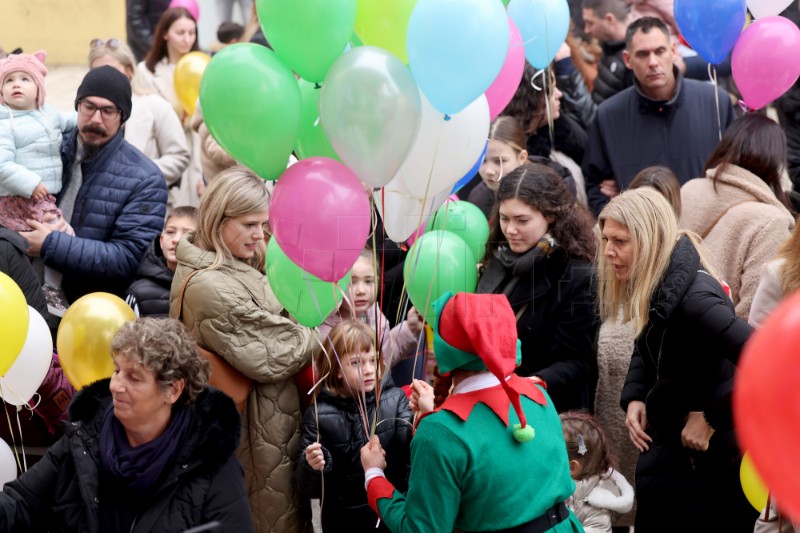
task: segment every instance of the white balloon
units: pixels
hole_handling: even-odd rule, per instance
[[[17,464],[14,454],[6,442],[0,439],[0,489],[1,491],[4,484],[17,478]]]
[[[26,404],[34,395],[46,376],[52,362],[53,344],[51,334],[46,322],[42,316],[34,309],[28,305],[30,318],[27,338],[19,355],[5,375],[0,378],[0,396],[7,403],[18,406]]]
[[[385,231],[391,240],[399,243],[408,239],[421,226],[425,225],[429,217],[434,215],[436,211],[449,197],[449,190],[424,198],[424,190],[421,196],[409,191],[404,181],[400,176],[396,176],[393,180],[382,189],[374,192],[374,201],[383,221]]]
[[[747,0],[747,6],[754,18],[757,19],[769,16],[776,16],[778,15],[791,5],[794,0]]]
[[[427,189],[428,196],[437,195],[444,191],[449,192],[458,180],[462,178],[473,166],[484,150],[489,132],[489,107],[485,96],[481,95],[462,111],[449,117],[434,109],[425,96],[420,92],[422,103],[421,121],[418,135],[411,149],[395,176],[399,176],[405,181],[406,187],[418,197],[424,197]]]

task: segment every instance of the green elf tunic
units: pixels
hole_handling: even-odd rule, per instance
[[[368,487],[369,503],[392,532],[450,533],[455,529],[470,532],[502,530],[524,524],[544,515],[547,510],[569,498],[576,487],[569,473],[568,459],[559,417],[544,389],[533,381],[512,374],[506,383],[520,395],[522,409],[535,434],[532,440],[521,443],[511,436],[518,418],[498,380],[492,376],[480,375],[490,379],[489,387],[458,394],[458,388],[438,410],[421,420],[411,445],[412,467],[407,495],[403,496],[383,477],[371,478]],[[566,518],[545,530],[555,532],[580,532],[584,529],[570,511]]]

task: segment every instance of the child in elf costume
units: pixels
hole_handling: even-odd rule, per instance
[[[574,490],[560,419],[540,380],[519,377],[513,373],[520,359],[515,316],[505,296],[488,294],[447,293],[435,302],[434,347],[440,371],[453,373],[454,391],[438,410],[421,419],[411,446],[411,471],[407,496],[397,491],[382,474],[385,461],[379,441],[374,439],[362,449],[361,455],[370,505],[392,532],[423,531],[430,533],[459,531],[548,532],[582,532],[580,523],[564,504]]]

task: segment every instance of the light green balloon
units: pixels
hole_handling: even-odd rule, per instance
[[[356,14],[356,0],[255,0],[260,24],[268,41],[281,59],[304,79],[319,83],[323,81],[329,68],[344,51],[353,34]]]
[[[434,230],[419,237],[407,254],[404,265],[404,278],[408,295],[416,309],[429,321],[436,315],[431,304],[448,291],[457,292],[474,292],[477,285],[477,268],[473,253],[465,241],[457,235],[448,231]]]
[[[264,179],[276,180],[285,169],[298,131],[301,111],[301,96],[294,76],[272,51],[263,46],[250,43],[241,43],[226,47],[212,58],[203,75],[200,88],[200,101],[206,125],[214,139],[235,159],[251,169]]]
[[[318,101],[321,90],[318,85],[299,78],[298,83],[302,99],[302,109],[298,134],[294,146],[296,155],[300,159],[316,156],[322,156],[341,161],[329,141],[323,129],[319,115]]]
[[[306,272],[288,258],[278,245],[277,239],[272,238],[268,244],[266,255],[266,272],[273,292],[283,307],[290,312],[300,324],[309,327],[319,326],[331,312],[335,310],[350,282],[350,272],[338,282],[339,289],[333,282],[326,282]]]
[[[460,237],[466,242],[473,254],[474,258],[479,259],[485,255],[485,249],[489,235],[489,226],[486,217],[478,207],[468,201],[457,201],[446,203],[438,209],[434,216],[428,223],[425,231],[442,230],[454,233]]]

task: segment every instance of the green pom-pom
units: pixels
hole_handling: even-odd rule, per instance
[[[518,423],[514,425],[513,436],[516,441],[520,443],[524,443],[532,440],[535,436],[535,431],[533,427],[527,424],[524,428]]]

